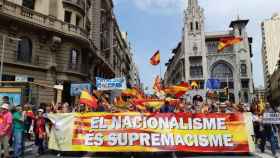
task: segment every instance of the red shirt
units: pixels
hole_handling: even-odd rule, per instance
[[[40,117],[35,120],[35,125],[34,123],[35,127],[34,132],[36,135],[40,135],[45,133],[46,132],[45,127],[45,118],[44,117]]]

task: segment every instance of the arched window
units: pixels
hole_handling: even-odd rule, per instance
[[[199,24],[196,20],[196,30],[199,30]]]
[[[212,70],[211,75],[212,78],[217,79],[228,79],[226,78],[232,79],[233,77],[233,73],[231,69],[227,64],[223,63],[220,63],[216,64]]]
[[[35,0],[23,0],[22,3],[23,6],[29,8],[30,9],[34,9],[35,4]]]
[[[20,41],[18,42],[17,49],[17,60],[22,62],[31,63],[32,59],[32,41],[28,38],[26,37],[22,37]]]
[[[193,31],[193,24],[194,23],[190,22],[190,30]]]

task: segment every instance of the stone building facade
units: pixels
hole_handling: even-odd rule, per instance
[[[280,57],[280,47],[279,43],[280,37],[280,16],[279,14],[275,14],[269,19],[267,19],[263,21],[261,25],[262,33],[262,60],[263,64],[264,82],[265,87],[266,91],[266,95],[269,100],[271,99],[271,94],[272,96],[271,90],[270,92],[272,82],[271,77],[274,72],[277,68],[278,57]]]
[[[74,103],[75,98],[70,96],[70,85],[73,83],[95,83],[95,77],[111,78],[122,76],[130,77],[132,59],[127,45],[121,34],[120,30],[113,12],[113,4],[112,0],[0,0],[0,47],[2,51],[4,41],[4,56],[3,81],[15,81],[18,76],[25,76],[28,82],[16,83],[5,82],[2,86],[9,87],[13,86],[24,87],[22,102],[31,102],[32,104],[49,103],[58,101]],[[59,84],[63,85],[64,89],[62,92],[51,87]]]
[[[198,0],[189,0],[187,9],[185,11],[185,15],[182,40],[172,52],[173,56],[166,65],[167,69],[164,80],[166,86],[167,85],[176,84],[182,81],[186,81],[190,83],[194,81],[199,85],[198,89],[193,90],[188,93],[188,98],[190,99],[196,95],[199,95],[206,99],[207,87],[205,86],[208,79],[219,79],[221,83],[220,89],[216,89],[214,90],[222,96],[225,87],[229,86],[229,92],[230,100],[237,102],[251,102],[253,91],[252,66],[251,57],[253,56],[251,48],[252,38],[248,37],[246,30],[246,26],[249,20],[242,20],[238,18],[230,23],[230,30],[219,32],[205,32],[204,13],[203,8],[199,7]],[[218,45],[220,38],[229,36],[240,37],[244,38],[242,42],[226,49],[222,52],[218,52]],[[224,97],[219,99],[223,101],[228,98]]]

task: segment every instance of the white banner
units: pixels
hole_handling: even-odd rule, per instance
[[[123,90],[127,88],[126,83],[126,79],[124,77],[120,78],[109,79],[105,79],[97,77],[96,78],[96,82],[97,90],[105,91],[108,90]]]
[[[268,124],[280,124],[280,113],[264,113],[263,118],[263,123]]]

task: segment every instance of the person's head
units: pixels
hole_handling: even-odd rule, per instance
[[[227,105],[225,103],[221,103],[219,107],[220,111],[220,113],[225,113],[227,108]]]
[[[1,110],[3,112],[8,112],[9,110],[9,104],[5,103],[3,105],[2,103]]]
[[[23,110],[22,106],[21,105],[17,105],[16,108],[17,113],[18,112],[22,112]]]
[[[51,104],[47,104],[45,109],[46,109],[47,114],[48,113],[52,112],[52,105]]]
[[[86,110],[86,108],[84,104],[80,104],[79,107],[79,111],[81,112],[85,112]]]
[[[39,117],[43,116],[44,110],[40,108],[40,109],[37,110],[37,112]]]
[[[131,104],[128,105],[128,110],[132,112],[135,111],[135,106]]]
[[[68,109],[70,108],[68,103],[67,102],[63,104],[62,107],[62,111],[63,113],[67,113],[71,110]]]

